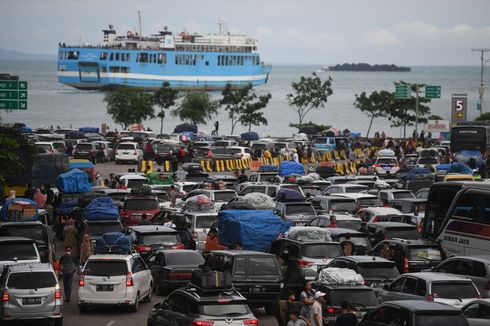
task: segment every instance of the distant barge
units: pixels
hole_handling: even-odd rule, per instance
[[[321,68],[324,70],[333,71],[354,71],[359,72],[357,71],[366,72],[410,72],[412,68],[408,67],[399,67],[393,64],[387,65],[389,64],[385,64],[377,65],[379,64],[372,65],[365,63],[353,64],[345,63],[341,65],[330,66]]]

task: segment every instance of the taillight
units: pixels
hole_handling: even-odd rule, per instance
[[[407,257],[406,256],[403,260],[403,273],[408,273],[409,271],[409,261]]]
[[[134,285],[131,273],[129,271],[127,274],[126,282],[126,286],[129,287]]]
[[[198,236],[197,232],[193,230],[192,233],[192,238],[197,239],[198,237]]]
[[[2,300],[3,301],[5,302],[9,300],[9,295],[7,291],[6,291],[3,293]]]
[[[56,284],[55,289],[55,299],[61,299],[61,293],[59,284]]]
[[[434,298],[432,294],[429,294],[427,298],[428,301],[434,301]]]
[[[310,266],[314,264],[313,262],[308,261],[300,259],[300,260],[297,261],[298,267],[302,268]]]
[[[84,286],[84,274],[82,273],[80,273],[79,278],[79,286],[82,287]]]
[[[327,309],[327,313],[332,314],[336,311],[335,310],[333,307],[328,307]]]
[[[197,320],[192,322],[192,326],[211,326],[215,323],[212,321],[201,321]]]
[[[253,319],[251,320],[245,320],[242,322],[246,325],[258,325],[259,323],[257,319]]]
[[[180,244],[172,246],[172,249],[185,249],[185,245],[183,244]]]
[[[231,299],[218,299],[217,302],[219,304],[227,304],[231,302]]]
[[[151,247],[149,246],[137,246],[135,247],[138,252],[143,252],[152,250],[151,249]]]

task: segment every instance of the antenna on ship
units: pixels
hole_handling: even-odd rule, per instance
[[[142,35],[142,26],[141,17],[141,13],[142,12],[138,11],[138,16],[139,30],[139,34],[141,38]]]
[[[219,25],[219,33],[220,35],[224,35],[228,33],[228,30],[227,25],[224,18],[220,17],[217,24]]]

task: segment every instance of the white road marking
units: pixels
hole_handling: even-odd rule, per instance
[[[104,326],[111,326],[116,322],[113,320],[109,322]]]

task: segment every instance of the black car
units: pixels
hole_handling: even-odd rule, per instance
[[[87,159],[91,161],[92,163],[103,162],[105,161],[105,155],[104,153],[98,145],[94,143],[90,143],[86,142],[87,143],[80,143],[76,145],[74,150],[73,153],[73,158],[76,159]]]
[[[167,219],[171,220],[175,226],[174,228],[177,232],[183,245],[184,245],[184,249],[196,250],[196,243],[193,237],[190,229],[191,227],[191,221],[187,218],[185,214],[178,210],[172,209],[164,209],[164,210],[154,215],[152,220],[152,224],[157,225],[163,225]]]
[[[388,260],[380,257],[364,256],[341,256],[343,257],[338,257],[331,261],[327,266],[327,268],[333,267],[340,268],[348,268],[363,276],[366,285],[373,287],[382,287],[384,284],[389,283],[394,279],[400,275],[400,274],[394,262]]]
[[[342,228],[336,227],[338,228],[328,228],[332,240],[338,242],[343,245],[345,241],[351,241],[354,245],[354,255],[364,255],[370,254],[371,250],[371,244],[367,234],[362,232],[356,231],[350,229]],[[350,237],[350,240],[347,238]]]
[[[198,270],[200,265],[204,264],[204,258],[199,252],[192,250],[180,250],[171,249],[167,250],[156,250],[147,260],[154,281],[155,291],[157,295],[166,295],[172,290],[186,286],[192,279],[192,272]]]
[[[382,241],[372,249],[372,255],[385,258],[394,262],[401,273],[418,272],[427,270],[437,265],[447,258],[444,250],[440,244],[430,242],[422,240],[391,239]],[[388,248],[384,249],[386,244]]]
[[[414,225],[396,222],[378,222],[376,223],[368,223],[368,229],[369,237],[372,244],[374,246],[379,242],[383,240],[397,238],[411,240],[417,240],[421,238],[421,234],[417,231],[417,227]]]
[[[167,144],[158,144],[158,145],[154,147],[155,157],[155,161],[159,164],[163,164],[164,161],[170,160],[174,157],[174,153],[177,153],[178,149],[175,145]]]
[[[133,239],[133,243],[136,251],[140,253],[141,257],[146,261],[152,253],[159,249],[185,249],[176,230],[170,227],[155,225],[139,225],[137,226],[133,226],[127,229],[126,233],[130,235]]]
[[[277,303],[282,286],[283,287],[281,271],[276,256],[272,254],[245,250],[219,250],[210,252],[205,263],[205,268],[214,271],[227,272],[231,273],[233,286],[248,300],[251,305],[257,307],[264,306],[269,313]]]

